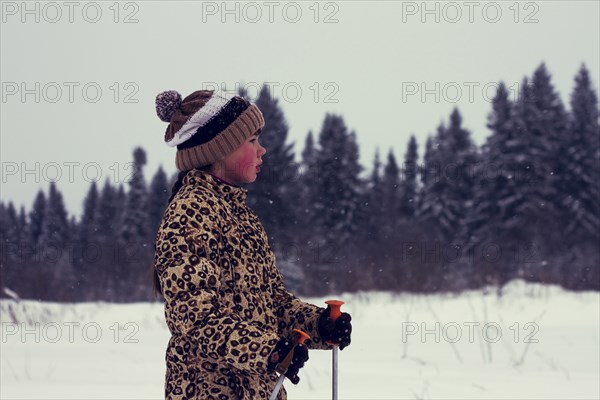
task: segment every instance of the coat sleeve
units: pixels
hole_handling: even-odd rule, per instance
[[[157,248],[156,263],[165,303],[165,311],[170,331],[191,339],[197,343],[200,357],[225,362],[234,368],[252,373],[266,373],[267,360],[279,339],[275,332],[268,332],[256,323],[243,321],[239,315],[226,308],[221,299],[221,287],[223,283],[220,272],[224,268],[218,262],[220,231],[213,212],[204,214],[195,209],[193,214],[185,204],[176,204],[175,215],[163,224],[162,241],[163,249]],[[174,247],[178,248],[177,252],[172,251]]]
[[[332,349],[333,346],[326,344],[320,336],[318,332],[318,320],[321,314],[325,309],[309,303],[302,301],[285,288],[281,274],[277,268],[273,265],[273,290],[276,309],[276,314],[278,318],[278,330],[282,336],[291,336],[293,329],[299,329],[307,333],[312,339],[306,341],[307,346],[311,349]]]

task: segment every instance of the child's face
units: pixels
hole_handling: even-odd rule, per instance
[[[225,159],[218,161],[215,165],[214,172],[223,179],[231,183],[237,184],[242,183],[250,183],[255,181],[259,170],[258,165],[262,163],[261,157],[266,153],[266,149],[260,145],[257,133],[246,140],[240,147],[230,154]]]

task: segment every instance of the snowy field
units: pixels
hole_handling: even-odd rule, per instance
[[[470,292],[457,296],[426,296],[365,293],[338,296],[347,302],[345,309],[353,315],[353,344],[340,353],[340,399],[600,399],[600,297],[597,292],[571,293],[557,287],[512,282],[499,298],[494,290]],[[0,399],[163,399],[164,351],[169,335],[164,322],[162,305],[137,303],[125,305],[102,303],[60,304],[2,300],[0,304],[2,331],[0,358]],[[301,372],[299,386],[286,385],[290,399],[330,399],[330,352],[312,351],[307,365]],[[307,300],[321,305],[325,299],[313,298]]]

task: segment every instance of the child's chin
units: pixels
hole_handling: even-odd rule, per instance
[[[241,183],[251,183],[255,181],[257,177],[258,176],[254,175],[249,174],[243,178],[243,182]]]

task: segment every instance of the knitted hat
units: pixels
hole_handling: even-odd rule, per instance
[[[156,98],[156,113],[163,122],[169,122],[164,139],[167,144],[172,147],[177,146],[176,161],[176,168],[182,171],[204,166],[224,158],[236,149],[265,125],[263,115],[256,105],[250,103],[240,96],[229,96],[210,90],[203,90],[195,91],[182,100],[181,95],[176,91],[161,92]]]

